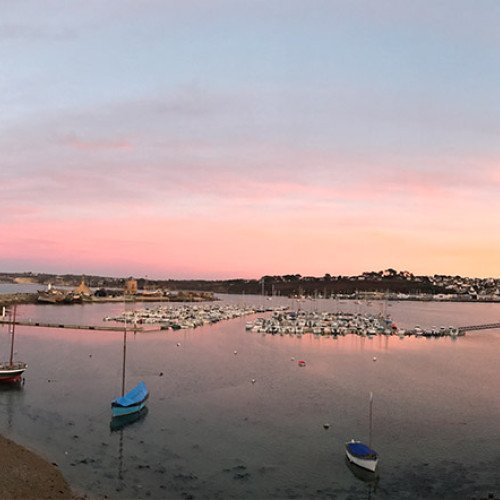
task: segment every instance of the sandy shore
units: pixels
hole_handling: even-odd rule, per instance
[[[40,500],[51,499],[62,499],[75,500],[82,497],[75,495],[57,467],[25,448],[0,435],[0,500],[31,500],[35,498]]]

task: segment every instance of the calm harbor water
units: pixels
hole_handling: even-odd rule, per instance
[[[17,327],[15,356],[29,364],[21,390],[0,390],[0,432],[55,462],[75,489],[90,498],[131,499],[293,499],[471,499],[492,494],[500,498],[500,433],[500,397],[497,389],[500,330],[476,331],[454,340],[450,338],[347,337],[331,338],[272,336],[245,331],[245,322],[260,315],[187,330],[128,333],[127,387],[144,380],[151,392],[148,413],[140,420],[119,431],[110,430],[110,400],[119,395],[121,385],[122,333],[118,332]],[[500,320],[500,304],[397,302],[386,308],[398,325],[404,328],[494,323]],[[67,306],[18,306],[18,318],[82,325],[101,325],[104,317],[121,314],[123,303]],[[373,445],[381,455],[379,474],[375,479],[347,466],[344,457],[344,442],[352,438],[368,439],[368,404],[370,391],[374,392]],[[383,303],[364,304],[321,300],[302,302],[275,298],[265,305],[285,304],[305,309],[380,312]],[[6,326],[0,329],[0,352],[8,357],[9,336]],[[228,296],[223,301],[259,305],[259,298]],[[296,364],[299,359],[307,362],[303,369]]]

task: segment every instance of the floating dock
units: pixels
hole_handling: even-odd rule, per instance
[[[500,322],[498,323],[493,323],[480,325],[468,326],[458,327],[459,331],[466,333],[464,332],[466,332],[478,330],[493,329],[500,329]]]
[[[50,328],[60,328],[80,330],[87,330],[110,331],[119,331],[123,332],[125,327],[121,326],[111,326],[89,325],[77,325],[67,324],[53,323],[49,323],[34,321],[15,321],[14,324],[21,326],[37,327]],[[145,331],[143,327],[138,327],[131,325],[127,327],[127,331]],[[4,320],[0,320],[0,325],[11,325],[14,323],[12,321]]]

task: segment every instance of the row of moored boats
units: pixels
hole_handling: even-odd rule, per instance
[[[144,308],[131,311],[126,311],[117,317],[106,317],[105,320],[110,320],[124,322],[130,325],[156,325],[165,330],[191,329],[196,327],[218,323],[220,321],[234,319],[249,315],[256,314],[257,310],[253,307],[245,306],[217,304],[205,304],[203,305],[192,305],[174,306],[166,305],[150,308]]]
[[[246,322],[246,330],[263,334],[282,335],[295,335],[312,334],[316,336],[333,337],[351,334],[369,337],[384,335],[435,337],[449,336],[454,337],[465,334],[457,327],[434,327],[427,329],[416,326],[411,329],[398,328],[389,315],[333,312],[304,311],[306,310],[290,311],[287,307],[261,308],[231,304],[212,304],[188,304],[180,306],[162,305],[156,307],[125,311],[117,317],[107,317],[103,319],[123,322],[131,326],[155,325],[165,330],[191,329],[223,321],[261,313],[273,313]]]
[[[426,337],[453,336],[464,335],[457,327],[433,327],[429,330],[423,329],[418,326],[412,329],[399,329],[389,316],[354,313],[309,312],[305,311],[292,312],[288,311],[275,311],[271,318],[260,317],[253,321],[249,321],[245,324],[247,330],[264,334],[295,335],[312,334],[316,336],[343,336],[349,334],[371,337],[378,335],[397,335],[401,337],[413,335]]]

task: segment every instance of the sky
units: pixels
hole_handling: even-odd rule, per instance
[[[440,274],[500,278],[500,2],[496,0],[125,0],[34,0],[30,2],[0,1],[0,271],[146,277],[157,279],[228,279],[290,274],[307,276],[352,275],[392,268],[420,275]]]

